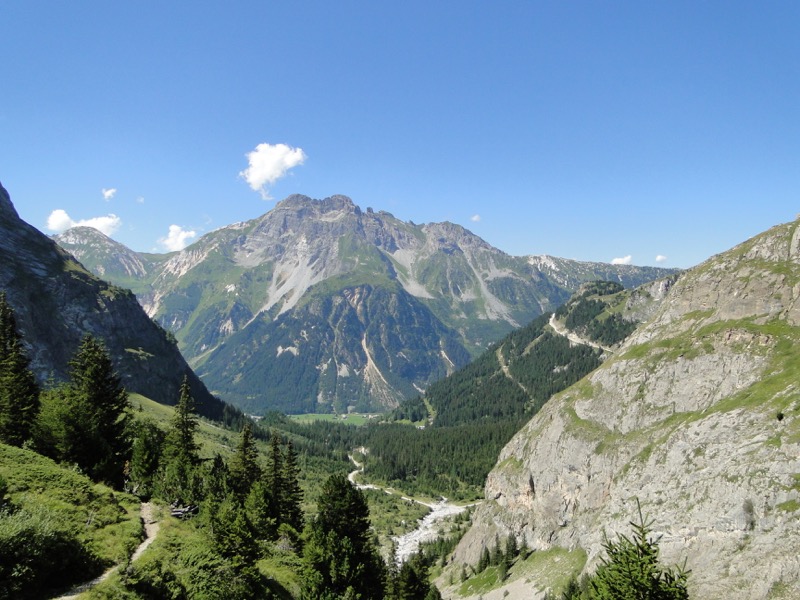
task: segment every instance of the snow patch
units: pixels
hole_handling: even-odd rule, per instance
[[[341,364],[340,366],[339,364],[337,371],[337,375],[340,377],[349,377],[350,375],[349,369],[347,364]]]
[[[294,355],[294,356],[298,356],[299,352],[298,348],[294,346],[292,346],[285,348],[279,345],[277,349],[277,355],[275,356],[279,356],[285,352],[288,352]]]
[[[232,293],[236,291],[236,288],[235,284],[230,284],[225,287],[225,291],[229,293]]]

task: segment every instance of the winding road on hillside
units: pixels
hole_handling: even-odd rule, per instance
[[[156,538],[159,532],[160,524],[156,517],[156,508],[151,502],[141,503],[140,510],[140,517],[143,523],[145,532],[145,538],[130,557],[130,562],[135,562]],[[114,565],[108,569],[98,577],[90,581],[80,584],[72,589],[64,595],[58,596],[53,600],[73,600],[81,594],[85,593],[104,581],[120,568],[120,565]]]
[[[553,330],[557,334],[567,338],[571,342],[575,344],[589,346],[607,352],[611,352],[612,349],[582,337],[568,329],[557,321],[555,313],[552,313],[549,321],[549,325]]]
[[[364,465],[356,461],[352,455],[348,455],[351,461],[355,465],[356,469],[348,474],[348,480],[359,489],[368,489],[381,490],[390,495],[398,495],[401,499],[428,507],[431,512],[421,519],[417,528],[401,536],[391,536],[396,546],[396,559],[399,566],[412,556],[418,550],[421,543],[434,540],[438,537],[438,524],[446,518],[464,512],[470,505],[458,505],[450,503],[444,498],[436,503],[429,503],[401,495],[392,490],[369,484],[361,484],[356,481],[356,476],[364,471]],[[366,449],[362,447],[355,449],[365,455]]]

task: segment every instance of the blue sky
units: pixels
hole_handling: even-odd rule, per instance
[[[688,267],[800,213],[800,2],[781,2],[521,2],[81,2],[3,1],[0,46],[0,178],[23,218],[41,230],[99,218],[115,239],[139,251],[164,251],[221,226],[261,215],[292,192],[319,198],[343,193],[359,204],[419,223],[449,220],[459,223],[511,255],[546,254],[593,261],[629,260],[634,264]],[[248,153],[262,160],[249,172]]]

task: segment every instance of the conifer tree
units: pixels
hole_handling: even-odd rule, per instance
[[[130,481],[129,490],[141,497],[148,498],[152,490],[153,478],[157,474],[163,448],[164,433],[155,423],[148,419],[142,419],[135,423],[130,462],[127,475]]]
[[[282,442],[280,437],[277,433],[273,431],[270,438],[268,454],[268,462],[266,474],[266,485],[270,492],[270,516],[278,525],[282,520],[283,512],[285,505],[285,499],[286,487],[284,479],[283,452],[281,448]]]
[[[484,546],[481,553],[478,564],[476,568],[476,572],[479,573],[485,570],[489,566],[490,562],[490,556],[488,548]]]
[[[416,553],[407,560],[400,568],[394,588],[394,596],[389,596],[394,600],[424,600],[442,598],[435,585],[429,583],[429,571],[423,555],[420,553]]]
[[[11,445],[20,446],[30,438],[39,408],[39,388],[29,367],[30,363],[22,345],[22,338],[18,331],[13,311],[6,299],[5,292],[0,292],[0,441]]]
[[[309,526],[309,538],[305,544],[303,560],[306,572],[304,581],[303,598],[316,600],[349,597],[365,600],[384,598],[385,566],[370,535],[369,510],[363,493],[352,485],[343,474],[334,474],[325,483],[318,503],[319,513]]]
[[[688,600],[687,584],[688,572],[681,568],[663,568],[658,561],[659,552],[657,542],[649,540],[651,522],[645,522],[639,506],[639,523],[630,522],[633,529],[632,537],[621,535],[616,542],[606,540],[603,546],[607,555],[602,561],[590,582],[591,598],[598,600],[638,599],[649,600]]]
[[[129,424],[130,418],[127,396],[110,358],[103,344],[90,335],[86,335],[70,363],[70,381],[42,395],[42,405],[37,430],[37,447],[57,460],[75,464],[96,480],[105,481],[119,488],[123,482],[125,463],[130,453]]]
[[[171,427],[166,436],[164,453],[166,461],[177,461],[190,465],[198,464],[198,446],[195,440],[195,436],[198,426],[195,405],[188,382],[188,377],[185,375],[180,388],[178,400],[171,423]]]
[[[252,486],[261,476],[262,471],[258,461],[258,453],[252,433],[252,427],[250,423],[246,423],[242,430],[236,453],[232,459],[229,468],[229,483],[238,500],[242,503],[249,493]]]
[[[159,494],[168,500],[183,503],[192,503],[200,500],[202,484],[196,467],[199,463],[198,446],[195,437],[198,426],[194,403],[188,382],[188,378],[184,376],[170,428],[166,435],[158,488]]]
[[[291,441],[288,441],[284,461],[283,475],[284,491],[284,504],[282,512],[282,522],[288,524],[297,532],[302,532],[304,525],[304,517],[302,509],[303,493],[299,483],[300,470],[297,461],[297,454]]]

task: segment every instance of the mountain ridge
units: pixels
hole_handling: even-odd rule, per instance
[[[5,291],[31,357],[31,367],[40,382],[65,380],[68,373],[68,363],[84,334],[91,334],[104,342],[128,391],[140,393],[165,404],[175,404],[183,375],[187,376],[199,409],[204,415],[218,419],[222,417],[224,404],[211,395],[183,358],[166,331],[149,319],[130,291],[98,279],[51,239],[20,219],[6,189],[0,186],[0,289]]]
[[[278,202],[272,210],[255,219],[226,226],[207,234],[181,252],[164,255],[137,255],[147,273],[129,277],[130,268],[107,264],[115,252],[88,252],[99,238],[56,236],[56,240],[94,272],[102,270],[121,285],[129,285],[149,314],[174,333],[190,361],[213,389],[249,410],[260,412],[277,404],[296,410],[340,411],[356,405],[372,409],[389,408],[460,366],[491,342],[563,302],[580,283],[596,278],[613,279],[630,286],[672,271],[667,270],[506,255],[461,226],[450,223],[415,224],[402,221],[387,212],[360,208],[348,197],[339,195],[320,200],[297,194]],[[423,322],[447,338],[415,349],[409,342],[397,346],[398,336],[369,334],[375,329],[364,306],[350,306],[359,324],[350,347],[331,345],[321,355],[318,350],[333,317],[328,311],[351,304],[351,299],[373,297],[380,289],[397,325],[424,339]],[[230,351],[222,346],[234,340],[241,348],[259,348],[241,359],[256,357],[265,369],[262,373],[230,373]],[[387,358],[412,353],[418,358],[399,381]],[[284,348],[294,347],[302,365],[278,367],[275,362]],[[286,403],[269,397],[264,382],[280,393],[288,394]],[[302,373],[293,379],[304,391],[291,391],[289,372]],[[292,339],[286,339],[280,328],[293,330]],[[404,313],[409,321],[396,319]]]
[[[638,505],[653,522],[665,563],[688,563],[691,595],[704,598],[792,598],[800,594],[800,535],[796,526],[800,505],[800,394],[795,380],[800,367],[797,350],[800,341],[800,224],[796,221],[773,228],[683,273],[648,321],[636,330],[610,359],[584,379],[551,399],[504,448],[485,485],[485,502],[477,509],[473,525],[454,553],[456,562],[475,563],[482,547],[493,545],[496,536],[513,535],[550,557],[563,550],[586,552],[587,561],[578,568],[592,570],[600,557],[605,532],[625,533]]]

